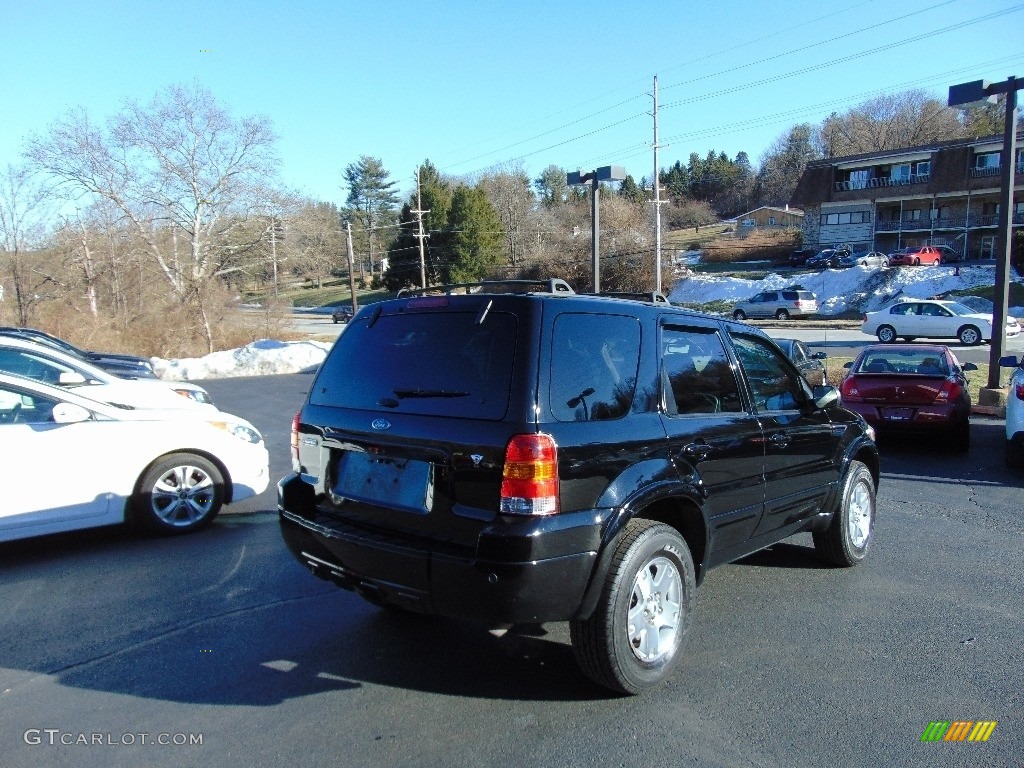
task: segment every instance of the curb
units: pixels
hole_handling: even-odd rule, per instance
[[[1005,407],[999,406],[990,406],[972,405],[972,415],[980,415],[998,418],[1005,418]]]

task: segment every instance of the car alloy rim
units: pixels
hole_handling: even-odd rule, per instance
[[[635,656],[644,663],[654,663],[672,655],[678,644],[682,581],[676,565],[665,557],[656,557],[648,562],[637,574],[632,587],[627,614],[627,630],[629,642]]]
[[[180,465],[170,469],[160,476],[151,490],[151,506],[155,514],[164,522],[173,526],[187,526],[196,522],[209,513],[215,502],[215,489],[212,479],[202,468],[188,465]]]
[[[853,488],[847,514],[850,534],[850,540],[853,546],[858,549],[864,549],[871,534],[872,512],[871,496],[865,480],[860,480]]]
[[[975,343],[977,340],[977,335],[972,329],[968,329],[962,334],[963,338],[963,343],[970,345]]]

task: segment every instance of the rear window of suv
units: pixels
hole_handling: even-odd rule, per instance
[[[490,312],[480,324],[478,312],[428,312],[381,315],[371,324],[368,319],[352,322],[336,343],[322,365],[310,395],[310,404],[379,411],[386,410],[411,414],[491,420],[501,420],[508,408],[517,332],[517,319],[509,313]]]
[[[813,293],[808,291],[783,291],[782,295],[785,300],[793,300],[812,301],[816,298]]]

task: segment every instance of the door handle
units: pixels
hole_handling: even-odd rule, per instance
[[[774,448],[784,449],[789,445],[790,439],[787,435],[781,432],[776,432],[769,438],[769,442]]]
[[[683,451],[686,456],[699,462],[707,459],[712,451],[711,446],[705,443],[691,443],[684,446]]]

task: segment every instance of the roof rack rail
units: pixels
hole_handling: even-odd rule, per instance
[[[451,294],[463,289],[465,293],[477,292],[505,288],[509,290],[493,292],[526,293],[574,294],[575,292],[567,282],[558,278],[549,278],[534,280],[519,279],[513,280],[490,280],[475,282],[439,285],[422,288],[404,288],[398,291],[397,297],[442,293]]]
[[[616,291],[607,291],[594,295],[599,295],[618,298],[622,298],[646,302],[668,304],[670,303],[666,296],[662,293],[658,291],[642,292]]]

